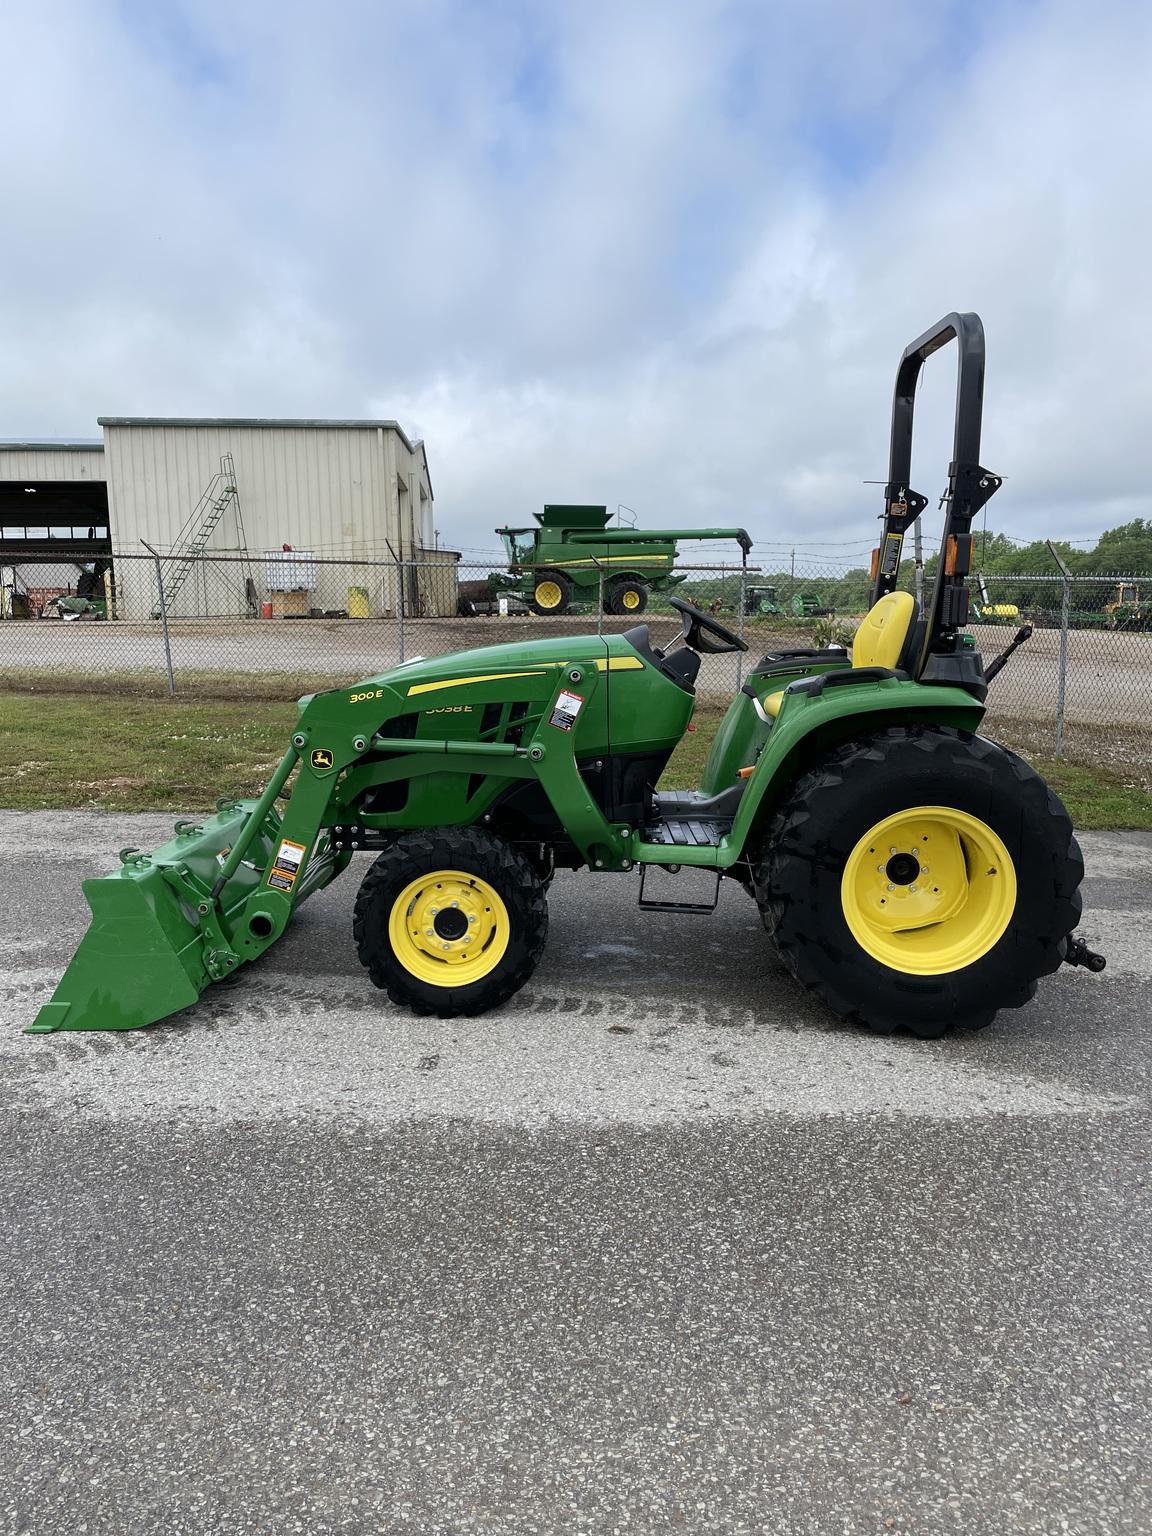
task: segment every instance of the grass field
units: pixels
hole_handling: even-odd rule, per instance
[[[286,747],[297,711],[292,701],[192,700],[56,693],[48,700],[34,693],[0,693],[0,807],[15,809],[91,808],[114,811],[151,810],[198,813],[210,810],[219,794],[251,795],[260,791]],[[1152,797],[1135,776],[1118,769],[1091,767],[1032,754],[1026,744],[1011,740],[1059,792],[1080,828],[1152,828]],[[705,702],[696,709],[696,730],[686,735],[674,754],[663,780],[667,788],[691,788],[697,784],[723,708]]]

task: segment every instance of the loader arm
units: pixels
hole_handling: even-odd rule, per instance
[[[611,662],[601,641],[600,655],[589,662],[551,661],[538,667],[429,685],[386,677],[305,700],[292,741],[262,795],[256,801],[220,802],[217,815],[200,826],[178,822],[174,839],[150,855],[125,849],[118,872],[83,884],[94,919],[50,1002],[43,1006],[27,1032],[139,1028],[187,1007],[210,985],[259,957],[282,936],[303,899],[334,880],[351,859],[352,846],[343,835],[359,817],[353,803],[359,787],[442,775],[491,775],[502,781],[536,780],[579,853],[593,870],[632,868],[632,827],[608,822],[580,773],[577,722],[565,700],[577,696],[586,709],[607,684]],[[518,743],[388,735],[387,722],[409,711],[413,690],[453,686],[469,687],[475,710],[509,689],[532,695],[536,726]]]

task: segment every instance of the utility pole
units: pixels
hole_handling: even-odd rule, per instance
[[[918,605],[923,606],[924,575],[922,545],[922,530],[920,518],[916,518],[913,529],[914,535],[914,576],[915,598]]]

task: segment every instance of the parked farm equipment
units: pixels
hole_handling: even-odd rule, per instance
[[[989,1023],[999,1009],[1021,1006],[1063,961],[1099,969],[1104,962],[1075,939],[1083,864],[1065,808],[1028,764],[981,735],[987,676],[968,635],[972,520],[1002,482],[979,464],[985,342],[977,316],[953,313],[905,349],[898,369],[882,542],[873,559],[870,607],[850,650],[779,650],[754,662],[718,730],[698,790],[672,793],[655,786],[691,718],[702,659],[747,648],[728,627],[676,597],[680,642],[661,649],[643,623],[620,635],[556,635],[400,665],[355,685],[307,697],[279,767],[258,800],[222,802],[204,825],[178,822],[172,839],[150,855],[126,848],[116,874],[84,882],[93,924],[32,1031],[138,1028],[181,1009],[277,943],[303,900],[341,875],[358,849],[376,853],[356,898],[352,937],[372,980],[398,1005],[444,1017],[477,1013],[505,1002],[531,977],[548,934],[547,887],[556,868],[640,872],[639,905],[664,911],[710,911],[725,877],[748,892],[789,971],[838,1013],[883,1033],[902,1026],[922,1037]],[[904,537],[927,503],[908,483],[916,382],[925,359],[952,339],[959,347],[957,406],[939,569],[924,608],[896,586]],[[672,902],[652,896],[646,878],[655,866],[711,874],[712,896]]]
[[[537,615],[561,615],[578,603],[596,604],[603,583],[605,609],[615,615],[638,615],[646,609],[651,592],[668,592],[686,579],[686,573],[673,572],[680,540],[725,540],[738,542],[746,556],[752,546],[747,532],[740,528],[700,528],[648,530],[631,527],[607,527],[611,516],[605,506],[548,505],[536,517],[538,528],[498,528],[509,559],[509,571],[495,578],[503,589],[522,598]]]

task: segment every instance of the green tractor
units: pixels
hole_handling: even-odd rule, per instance
[[[679,642],[660,649],[643,623],[619,635],[552,636],[400,665],[357,684],[302,699],[295,730],[272,780],[256,801],[224,802],[205,824],[177,823],[173,839],[150,855],[126,849],[117,873],[84,883],[94,920],[53,996],[30,1026],[31,1031],[135,1029],[182,1009],[276,943],[301,902],[343,872],[359,849],[375,854],[356,897],[352,936],[371,980],[399,1006],[442,1017],[478,1013],[506,1002],[529,979],[546,945],[548,886],[557,868],[639,872],[639,905],[665,911],[711,911],[722,878],[736,882],[756,903],[776,949],[796,979],[841,1015],[884,1033],[902,1027],[924,1038],[990,1022],[998,1009],[1021,1006],[1063,961],[1099,969],[1105,963],[1072,936],[1080,916],[1083,864],[1065,808],[1025,762],[981,735],[986,687],[1005,657],[985,667],[966,636],[972,519],[1001,482],[979,465],[984,334],[977,316],[952,314],[906,349],[899,368],[882,543],[874,558],[870,609],[848,651],[781,650],[757,660],[729,706],[696,791],[670,794],[657,784],[690,719],[701,658],[745,649],[741,639],[717,620],[673,596],[682,621]],[[958,403],[940,572],[924,609],[895,587],[905,533],[926,505],[908,483],[916,381],[925,358],[951,338],[959,343]],[[650,892],[652,868],[703,871],[710,898],[670,902]]]
[[[745,617],[774,617],[782,615],[784,611],[778,601],[776,586],[769,584],[750,584],[745,587],[743,599],[743,609]]]
[[[602,581],[607,613],[637,617],[647,606],[650,592],[668,592],[687,577],[674,572],[678,540],[729,540],[738,542],[746,556],[752,545],[746,530],[738,528],[704,528],[669,530],[644,530],[626,526],[609,528],[610,514],[605,506],[547,505],[536,515],[538,528],[497,528],[509,558],[509,572],[496,577],[504,591],[523,599],[537,615],[563,615],[576,604],[597,604]]]

